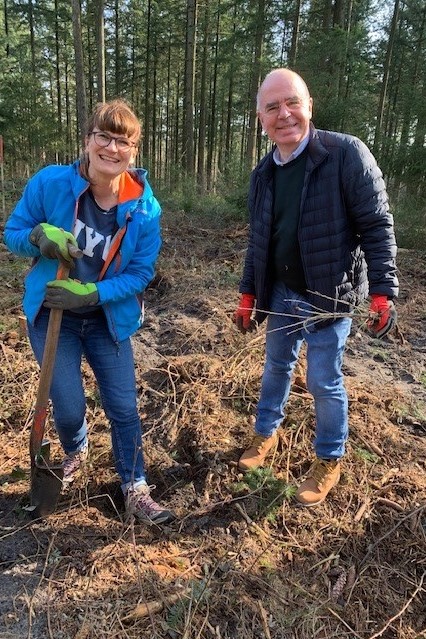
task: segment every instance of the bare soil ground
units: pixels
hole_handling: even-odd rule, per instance
[[[377,639],[418,639],[426,637],[426,279],[424,254],[401,250],[399,261],[401,287],[398,330],[381,342],[370,337],[364,327],[365,311],[356,316],[344,363],[350,403],[351,432],[342,480],[325,503],[314,509],[296,508],[290,496],[312,459],[313,410],[304,382],[303,359],[294,381],[286,423],[280,428],[278,449],[266,470],[243,477],[237,470],[236,460],[251,436],[263,363],[264,327],[255,335],[241,336],[230,321],[236,304],[247,230],[165,213],[163,247],[156,279],[147,293],[145,326],[134,338],[147,471],[156,498],[176,511],[179,520],[163,529],[125,521],[123,501],[111,456],[110,436],[90,369],[85,368],[91,452],[86,472],[61,499],[57,512],[39,523],[28,516],[29,465],[28,444],[39,373],[19,322],[24,262],[0,248],[0,343],[1,347],[0,448],[0,638],[5,639],[130,639],[143,638],[200,639]]]

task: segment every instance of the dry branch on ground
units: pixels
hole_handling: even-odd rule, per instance
[[[345,370],[350,402],[351,432],[342,481],[323,505],[314,509],[296,508],[290,494],[311,461],[314,417],[310,396],[306,389],[303,357],[295,376],[286,422],[280,430],[278,448],[267,470],[248,480],[237,471],[236,460],[251,435],[263,364],[264,326],[253,336],[238,335],[232,323],[247,229],[220,229],[182,217],[166,218],[163,250],[156,279],[148,291],[145,328],[134,338],[136,366],[148,475],[155,487],[155,496],[176,511],[180,519],[165,529],[142,527],[124,519],[122,499],[111,456],[108,429],[90,368],[85,367],[91,451],[88,467],[75,486],[62,496],[58,512],[39,524],[28,521],[26,510],[29,471],[28,440],[39,373],[19,324],[20,310],[17,291],[21,284],[18,260],[0,251],[2,279],[0,430],[2,440],[0,518],[1,560],[0,637],[42,639],[134,639],[142,637],[189,639],[350,639],[419,639],[426,628],[426,481],[425,326],[426,316],[424,256],[404,251],[400,258],[402,293],[398,304],[400,333],[382,342],[374,341],[357,322],[348,343]]]

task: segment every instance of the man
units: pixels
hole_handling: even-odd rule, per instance
[[[267,316],[266,358],[256,419],[254,439],[239,460],[239,468],[244,471],[260,467],[277,443],[277,430],[283,419],[290,390],[292,373],[303,341],[307,348],[307,386],[314,399],[316,424],[314,444],[316,459],[294,497],[303,506],[313,506],[322,502],[340,479],[340,468],[348,433],[348,402],[341,369],[345,345],[350,331],[352,309],[371,295],[369,326],[377,337],[385,335],[395,323],[396,314],[392,300],[398,293],[395,259],[396,244],[384,181],[374,158],[365,145],[353,136],[316,129],[311,123],[313,100],[303,79],[289,69],[275,69],[267,75],[258,92],[258,116],[264,130],[275,146],[260,162],[251,175],[249,198],[250,230],[247,254],[240,286],[241,299],[233,320],[242,332],[250,331]]]

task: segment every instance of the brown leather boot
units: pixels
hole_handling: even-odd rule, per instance
[[[295,495],[295,499],[303,506],[314,506],[319,504],[324,501],[331,489],[339,482],[340,476],[340,462],[337,460],[331,460],[329,461],[317,458],[308,472],[307,477],[299,487]]]
[[[238,463],[238,468],[243,471],[246,471],[263,466],[266,456],[277,443],[278,437],[276,433],[275,433],[269,437],[265,437],[260,435],[255,435],[250,445],[241,456]]]

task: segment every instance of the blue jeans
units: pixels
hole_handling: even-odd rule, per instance
[[[93,318],[85,319],[64,314],[62,321],[50,393],[56,430],[65,453],[69,454],[81,450],[87,442],[86,403],[83,385],[81,366],[83,354],[92,369],[97,381],[103,408],[111,426],[112,447],[117,471],[121,478],[124,493],[130,485],[145,484],[145,477],[143,461],[141,425],[137,407],[137,397],[133,354],[130,338],[117,344],[113,341],[108,329],[105,316],[102,312]],[[28,334],[37,362],[41,364],[47,328],[49,313],[48,309],[42,309],[37,318],[34,326],[28,323]]]
[[[266,357],[255,429],[258,434],[269,437],[276,431],[285,416],[285,407],[290,393],[292,373],[298,358],[302,343],[306,341],[307,351],[307,387],[314,399],[316,423],[314,447],[317,457],[328,459],[337,459],[343,456],[348,435],[348,401],[343,381],[342,366],[343,355],[352,320],[348,318],[341,318],[322,328],[317,328],[311,319],[315,311],[303,296],[289,289],[282,283],[277,283],[274,288],[271,301],[271,313],[267,319]]]

